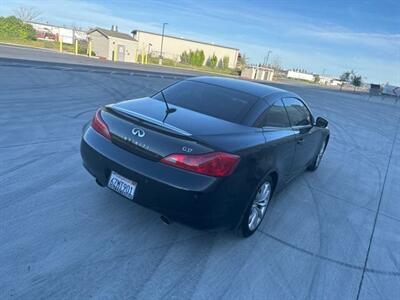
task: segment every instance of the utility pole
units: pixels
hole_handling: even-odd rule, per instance
[[[163,23],[162,36],[161,42],[161,46],[159,60],[159,64],[162,65],[163,55],[163,42],[164,38],[165,26],[169,23]]]

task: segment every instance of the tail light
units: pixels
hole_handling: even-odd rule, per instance
[[[92,120],[91,127],[103,136],[108,139],[111,140],[111,136],[107,125],[104,121],[101,116],[101,109],[98,109],[95,114]]]
[[[162,159],[161,162],[179,168],[206,175],[219,177],[231,175],[234,170],[239,162],[240,157],[236,155],[220,152],[213,152],[210,153],[198,155],[176,154],[172,154]]]

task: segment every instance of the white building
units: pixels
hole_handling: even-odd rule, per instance
[[[244,78],[253,80],[272,81],[273,79],[274,73],[274,69],[263,67],[251,66],[247,66],[242,70],[241,75],[241,77]]]
[[[331,81],[331,85],[334,86],[339,86],[343,84],[344,82],[338,79],[334,79]]]
[[[140,48],[148,49],[150,47],[153,56],[159,56],[161,49],[161,41],[163,41],[162,57],[172,59],[180,63],[180,56],[185,51],[190,52],[188,51],[204,50],[205,58],[204,64],[208,61],[206,60],[214,55],[221,61],[225,57],[229,57],[228,68],[235,68],[237,64],[239,49],[215,44],[177,37],[176,36],[164,35],[163,40],[161,34],[138,30],[132,30],[133,39],[137,40]]]
[[[315,81],[315,79],[314,75],[300,72],[292,71],[288,71],[287,78],[298,79],[313,82]]]
[[[79,29],[71,28],[63,26],[52,25],[43,23],[33,22],[26,22],[34,28],[37,33],[37,38],[42,39],[54,40],[58,41],[58,40],[62,39],[63,43],[72,44],[74,43],[75,39],[80,40],[87,40],[87,35],[85,31]]]
[[[331,85],[331,84],[334,79],[334,78],[327,76],[320,75],[319,77],[319,81],[318,83],[322,85]]]
[[[322,85],[334,86],[338,86],[342,84],[342,81],[333,77],[320,75],[319,77],[319,81],[318,83]]]
[[[389,95],[393,96],[400,97],[400,87],[395,86],[387,84],[383,87],[382,94]]]

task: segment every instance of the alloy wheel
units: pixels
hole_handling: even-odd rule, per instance
[[[258,226],[261,222],[266,212],[269,201],[270,201],[272,188],[271,187],[271,183],[267,181],[262,184],[259,188],[256,194],[252,204],[248,220],[248,227],[250,231],[254,231]]]

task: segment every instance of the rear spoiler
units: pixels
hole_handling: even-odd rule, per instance
[[[185,137],[190,137],[193,135],[191,134],[186,131],[169,124],[161,121],[133,111],[129,110],[116,106],[111,105],[107,105],[105,109],[110,110],[129,117],[136,119],[141,122],[145,122],[154,125],[156,125],[163,128]]]

